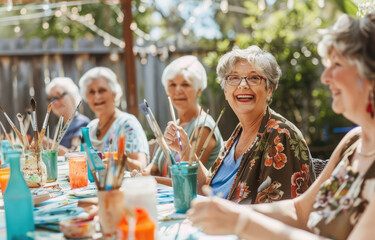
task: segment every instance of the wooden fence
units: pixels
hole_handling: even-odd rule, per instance
[[[77,83],[82,75],[91,68],[97,66],[105,66],[110,68],[117,74],[121,87],[125,90],[125,72],[122,54],[122,50],[118,48],[111,48],[104,46],[101,37],[93,40],[81,39],[75,43],[70,39],[65,39],[60,45],[56,38],[50,38],[44,41],[38,38],[32,39],[28,42],[20,37],[13,39],[0,39],[0,104],[16,124],[16,116],[17,112],[24,113],[25,108],[30,107],[30,96],[34,96],[38,104],[38,126],[41,126],[48,104],[45,92],[45,85],[55,77],[62,76],[69,77]],[[160,80],[163,70],[167,63],[160,60],[158,56],[148,55],[146,64],[141,64],[140,56],[136,58],[137,81],[139,103],[146,98],[163,130],[170,118],[166,95]],[[228,137],[237,122],[233,115],[227,113],[221,124],[224,137]],[[206,98],[209,102],[206,107],[210,107],[214,117],[218,115],[222,106],[218,106],[217,96],[209,90],[205,90]],[[95,117],[85,102],[80,111],[92,119]],[[138,117],[145,129],[150,129],[141,112]],[[54,126],[57,122],[57,117],[51,115],[50,126]],[[10,127],[1,113],[0,118],[9,132]],[[126,110],[126,101],[123,95],[120,109]],[[175,53],[170,59],[187,53]]]

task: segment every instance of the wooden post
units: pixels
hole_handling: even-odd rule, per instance
[[[132,21],[131,0],[122,0],[122,10],[124,15],[123,28],[123,33],[124,37],[125,45],[123,56],[125,67],[125,77],[126,75],[125,84],[126,90],[127,112],[128,112],[138,117],[138,100],[136,76],[135,63],[135,57],[133,53],[133,33],[130,28]]]

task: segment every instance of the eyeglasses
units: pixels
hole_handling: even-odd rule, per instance
[[[52,96],[47,98],[47,99],[49,102],[53,101],[57,101],[64,97],[66,94],[67,96],[67,92],[63,92],[62,94],[58,96],[53,96],[55,97]]]
[[[229,75],[225,77],[226,82],[227,80],[228,85],[235,86],[239,86],[237,85],[241,84],[242,80],[245,79],[247,84],[251,86],[259,86],[262,80],[266,80],[267,79],[262,76],[258,75],[251,75],[244,77],[243,77],[236,75]]]

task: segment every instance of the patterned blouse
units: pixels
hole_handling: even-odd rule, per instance
[[[293,198],[298,196],[305,192],[315,179],[315,175],[313,171],[309,151],[306,143],[300,131],[293,124],[271,109],[267,107],[266,111],[254,142],[244,154],[227,199],[243,204],[250,204],[267,203],[279,200]],[[241,124],[239,124],[234,131],[232,135],[226,143],[218,158],[209,171],[209,178],[207,183],[209,185],[222,164],[225,157],[229,152],[236,138],[241,134],[242,130]]]
[[[370,166],[366,172],[360,173],[353,171],[351,165],[352,158],[359,143],[360,136],[358,134],[351,138],[348,142],[341,153],[340,159],[342,159],[332,173],[331,177],[323,183],[317,196],[308,220],[307,226],[316,234],[334,239],[346,239],[360,219],[375,191],[375,160]]]
[[[147,139],[143,129],[141,125],[135,116],[131,114],[124,112],[119,111],[118,115],[104,136],[101,140],[97,139],[96,135],[99,119],[94,119],[88,124],[89,130],[90,139],[93,147],[99,151],[108,151],[110,140],[112,137],[114,140],[114,146],[117,146],[117,136],[119,136],[123,127],[126,134],[126,144],[125,149],[126,153],[142,152],[149,156],[149,149]],[[114,150],[117,151],[117,149]]]

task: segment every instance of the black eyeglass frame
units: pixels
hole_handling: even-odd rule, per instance
[[[46,99],[50,102],[55,101],[57,101],[61,99],[68,94],[67,92],[63,92],[61,95],[54,97],[49,97]]]

